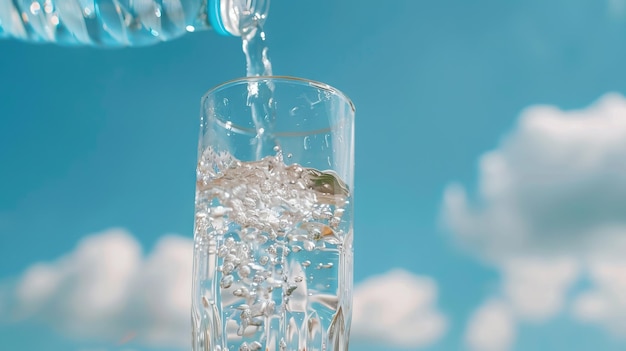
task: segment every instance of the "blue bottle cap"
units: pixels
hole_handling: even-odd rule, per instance
[[[221,11],[221,0],[209,0],[208,5],[208,12],[209,20],[215,32],[221,35],[228,36],[233,36],[233,34],[228,31],[224,25],[222,18]]]

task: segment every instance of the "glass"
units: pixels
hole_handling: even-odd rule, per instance
[[[326,84],[290,77],[248,77],[224,83],[207,92],[202,99],[201,122],[195,208],[193,290],[192,302],[193,350],[234,351],[346,351],[348,346],[352,310],[353,246],[354,106],[344,94]]]

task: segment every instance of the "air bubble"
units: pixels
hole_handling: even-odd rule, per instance
[[[229,248],[232,248],[234,246],[235,242],[234,238],[230,237],[229,237],[225,239],[224,245]]]
[[[220,282],[220,287],[224,289],[226,289],[230,288],[234,280],[234,278],[233,276],[229,274],[230,275],[223,276]]]
[[[269,257],[267,256],[261,256],[259,259],[259,263],[262,265],[266,265],[269,261]]]
[[[309,240],[305,240],[303,243],[304,249],[307,251],[313,251],[315,248],[315,244],[314,242]]]
[[[249,292],[248,289],[244,288],[239,288],[233,291],[233,295],[239,297],[244,297],[248,296]]]
[[[230,262],[226,262],[221,268],[222,273],[226,275],[231,273],[234,269],[234,265]]]
[[[221,246],[218,250],[217,255],[222,258],[226,256],[229,252],[229,249],[227,247],[223,246]]]
[[[241,278],[246,278],[250,275],[251,271],[250,267],[246,266],[242,266],[239,270],[239,274]]]

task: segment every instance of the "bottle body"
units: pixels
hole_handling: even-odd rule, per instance
[[[48,42],[65,45],[83,45],[107,47],[134,46],[142,46],[170,40],[179,37],[185,33],[212,28],[224,28],[222,16],[250,16],[254,18],[265,18],[265,14],[259,11],[267,11],[268,0],[246,2],[242,0],[18,0],[0,0],[0,38],[14,38],[34,42]],[[239,28],[227,28],[231,31],[217,31],[222,34],[238,35]],[[224,22],[229,23],[235,21],[239,23],[239,19],[226,18]]]

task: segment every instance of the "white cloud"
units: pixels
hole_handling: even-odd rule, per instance
[[[493,257],[527,253],[533,251],[547,251],[550,255],[558,252],[578,254],[592,250],[622,252],[625,246],[622,233],[626,232],[626,160],[626,101],[621,96],[609,94],[586,110],[564,112],[553,107],[539,106],[527,109],[522,115],[517,129],[505,139],[498,149],[487,153],[480,158],[480,179],[476,203],[470,203],[464,189],[458,185],[451,185],[446,191],[444,198],[444,214],[447,223],[459,239]],[[611,247],[613,243],[619,243],[618,247]]]
[[[444,334],[447,325],[445,317],[437,310],[436,302],[437,298],[437,288],[435,282],[429,278],[417,276],[403,270],[397,269],[382,275],[370,277],[355,288],[354,295],[353,321],[352,334],[355,339],[388,346],[419,347],[428,345],[436,341]]]
[[[138,242],[124,229],[113,229],[85,237],[73,251],[53,262],[33,264],[17,281],[11,289],[0,289],[0,302],[10,302],[13,319],[40,321],[72,337],[87,338],[124,345],[129,342],[150,346],[191,348],[191,320],[192,239],[175,236],[163,236],[147,257],[143,256]],[[446,320],[436,308],[437,290],[435,282],[428,278],[416,276],[402,270],[394,270],[384,275],[372,277],[356,287],[354,292],[353,341],[358,342],[360,338],[381,344],[414,347],[426,345],[439,339],[446,330]],[[9,300],[7,292],[14,296]]]
[[[191,239],[173,236],[165,236],[158,242],[154,251],[144,260],[138,243],[129,233],[119,228],[83,238],[74,251],[52,263],[37,263],[30,267],[19,280],[15,289],[13,314],[18,319],[31,319],[46,323],[72,336],[119,341],[133,340],[147,345],[176,346],[190,344],[190,302],[192,251]]]
[[[514,258],[505,262],[502,268],[503,272],[502,293],[510,305],[516,316],[533,321],[543,321],[554,316],[562,309],[565,304],[566,293],[579,276],[578,262],[570,258]]]
[[[592,284],[592,289],[576,299],[573,315],[582,320],[607,326],[611,330],[622,330],[626,336],[626,329],[620,326],[626,318],[626,310],[622,304],[626,299],[626,291],[617,275],[626,276],[626,269],[601,263],[614,262],[626,252],[626,138],[626,100],[618,94],[607,94],[589,107],[581,110],[563,111],[551,106],[537,106],[526,109],[521,116],[517,128],[502,141],[498,148],[480,157],[478,189],[472,198],[460,184],[451,184],[444,193],[443,214],[444,222],[459,243],[499,269],[502,273],[501,296],[516,318],[540,322],[562,312],[573,284],[586,275]]]
[[[573,313],[579,320],[590,323],[595,323],[604,326],[613,333],[617,335],[626,335],[626,260],[622,258],[605,260],[597,259],[589,264],[589,277],[593,284],[593,288],[583,293],[576,298],[573,305]]]
[[[516,330],[515,325],[516,321],[508,304],[494,299],[486,302],[476,310],[470,319],[465,337],[467,344],[472,351],[505,351],[510,349],[515,338]]]

